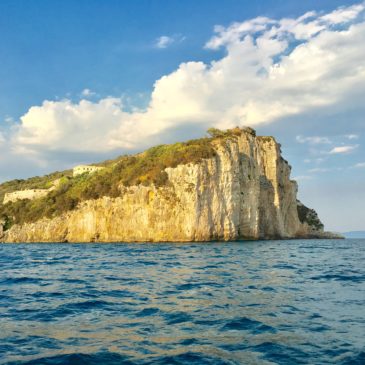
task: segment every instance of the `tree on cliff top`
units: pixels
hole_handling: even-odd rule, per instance
[[[210,137],[215,138],[217,138],[225,136],[226,132],[221,130],[217,128],[212,128],[214,127],[207,129],[207,133],[208,133]]]

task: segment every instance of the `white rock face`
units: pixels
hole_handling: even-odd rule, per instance
[[[15,202],[18,200],[22,200],[27,199],[32,200],[40,198],[45,196],[49,193],[49,189],[30,189],[26,190],[23,190],[17,191],[10,193],[6,193],[4,197],[3,204],[7,204],[9,202]]]
[[[117,198],[105,197],[101,199],[85,201],[75,210],[53,219],[43,219],[37,222],[13,227],[5,233],[2,240],[9,242],[52,242],[56,241],[83,242],[100,241],[98,242],[192,241],[286,238],[324,236],[322,226],[309,225],[303,217],[299,220],[296,196],[297,190],[296,182],[290,180],[290,166],[280,155],[280,147],[272,137],[256,137],[248,132],[243,132],[240,136],[214,141],[216,156],[196,164],[180,165],[175,168],[166,169],[170,182],[164,187],[145,186],[121,187],[121,196]]]
[[[32,189],[20,190],[9,193],[5,193],[4,197],[3,204],[6,204],[10,202],[15,202],[19,200],[24,200],[26,199],[33,200],[41,198],[45,196],[50,192],[54,190],[59,186],[60,182],[61,179],[57,179],[52,182],[52,186],[50,188],[46,189]]]

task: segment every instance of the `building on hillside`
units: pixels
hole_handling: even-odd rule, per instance
[[[73,168],[73,176],[75,176],[86,173],[93,173],[104,169],[104,167],[95,166],[91,165],[78,165]]]

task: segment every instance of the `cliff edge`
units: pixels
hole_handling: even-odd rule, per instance
[[[126,157],[115,161],[102,171],[96,172],[93,176],[69,177],[50,196],[41,198],[47,205],[47,200],[56,207],[44,213],[25,216],[21,210],[22,204],[26,212],[32,212],[28,201],[6,203],[0,211],[0,241],[7,242],[164,242],[259,239],[306,238],[334,238],[332,234],[323,232],[323,225],[314,210],[307,208],[297,200],[297,183],[290,179],[290,166],[281,155],[280,146],[273,137],[258,137],[251,128],[236,128],[225,132],[213,133],[213,137],[178,145],[182,161],[167,159],[168,146],[164,146],[165,164],[152,176],[151,168],[146,171],[146,156],[156,164],[161,162],[161,154],[152,149],[133,157],[133,162]],[[81,190],[84,198],[66,208],[56,209],[62,199],[69,204],[65,197],[76,187]],[[118,182],[108,189],[100,185],[103,180],[106,185],[110,179]],[[97,192],[106,189],[104,194],[93,194],[93,186]],[[136,178],[135,166],[141,171]],[[190,146],[196,149],[189,155]],[[71,179],[78,179],[77,184]]]

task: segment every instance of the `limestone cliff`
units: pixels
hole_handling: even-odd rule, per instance
[[[166,168],[168,179],[167,184],[161,187],[140,185],[127,187],[120,185],[120,196],[114,198],[108,197],[80,202],[77,208],[52,219],[44,218],[36,222],[13,226],[2,234],[1,240],[7,242],[97,242],[192,241],[316,237],[324,237],[323,227],[315,212],[305,207],[296,199],[297,182],[290,180],[290,165],[281,157],[280,146],[272,137],[256,137],[254,132],[248,129],[228,138],[211,140],[216,153],[213,157],[201,160],[199,163],[179,165],[173,168]]]

